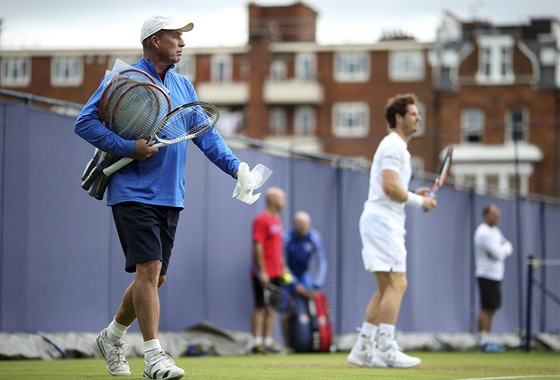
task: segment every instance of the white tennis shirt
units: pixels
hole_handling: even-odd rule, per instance
[[[475,276],[497,281],[502,281],[504,277],[504,262],[507,257],[511,255],[513,251],[511,243],[503,236],[500,230],[497,226],[490,226],[485,223],[481,223],[477,228],[474,235],[475,258],[476,268]]]
[[[398,173],[398,179],[401,186],[406,190],[409,184],[411,176],[411,156],[407,149],[407,143],[395,132],[391,132],[385,137],[384,137],[375,153],[370,172],[370,177],[368,198],[364,205],[368,212],[375,214],[381,214],[390,217],[392,222],[403,227],[405,222],[405,203],[397,202],[391,199],[383,190],[383,185],[382,174],[383,170],[390,170]]]

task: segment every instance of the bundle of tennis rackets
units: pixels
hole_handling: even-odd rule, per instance
[[[116,73],[108,82],[101,96],[98,111],[100,119],[106,127],[123,138],[129,140],[145,139],[156,147],[161,147],[192,139],[199,136],[213,127],[218,119],[219,115],[217,108],[210,103],[200,102],[188,103],[171,110],[171,102],[166,90],[157,85],[151,76],[139,69],[127,68]],[[109,177],[118,170],[132,162],[132,158],[118,156],[96,149],[93,157],[87,164],[82,176],[82,187],[98,200],[102,200],[109,181]]]

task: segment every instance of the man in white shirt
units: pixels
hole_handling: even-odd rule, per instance
[[[480,292],[481,309],[478,318],[478,325],[480,349],[485,352],[503,352],[504,348],[497,345],[489,340],[489,334],[491,330],[493,317],[495,313],[501,306],[501,283],[504,277],[504,260],[513,253],[511,243],[503,236],[497,225],[500,219],[500,210],[495,204],[490,204],[483,209],[483,222],[477,228],[474,234],[474,240],[476,271],[475,274],[478,280]]]
[[[406,146],[417,129],[421,118],[416,105],[416,96],[412,94],[402,94],[389,99],[385,111],[385,118],[388,124],[389,133],[381,142],[374,156],[370,176],[369,192],[359,224],[362,243],[362,257],[366,271],[373,273],[377,285],[376,290],[366,307],[364,320],[357,341],[347,359],[350,364],[366,367],[389,367],[408,368],[420,364],[421,360],[407,355],[399,350],[395,337],[395,327],[401,304],[407,285],[406,271],[405,224],[405,204],[429,210],[437,206],[436,200],[429,197],[429,188],[421,188],[413,192],[407,191],[411,175],[411,157]]]

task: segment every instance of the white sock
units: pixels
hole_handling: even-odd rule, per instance
[[[145,360],[148,360],[153,354],[158,352],[162,350],[159,339],[152,339],[154,340],[145,341],[144,344],[144,354]]]
[[[360,332],[360,334],[364,334],[370,336],[373,340],[377,334],[379,328],[377,326],[367,322],[363,322]]]
[[[489,343],[489,333],[486,331],[480,331],[478,335],[479,345],[483,345],[487,343]]]
[[[395,325],[383,324],[383,323],[379,325],[379,330],[377,335],[377,339],[378,347],[381,351],[386,351],[391,345],[391,344],[395,339]]]
[[[129,327],[130,326],[125,326],[117,322],[115,318],[109,325],[107,328],[107,338],[113,343],[118,343],[122,341]]]
[[[273,342],[273,338],[269,336],[268,336],[266,337],[265,337],[264,341],[264,345],[267,346],[271,346]]]
[[[261,345],[263,344],[263,340],[262,337],[258,336],[260,337],[256,337],[252,338],[254,339],[254,345]]]

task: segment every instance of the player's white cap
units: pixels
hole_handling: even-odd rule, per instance
[[[147,19],[144,23],[141,30],[141,43],[148,37],[161,30],[180,30],[183,32],[187,32],[193,29],[194,25],[192,22],[186,24],[178,20],[171,16],[165,15],[154,15]]]

